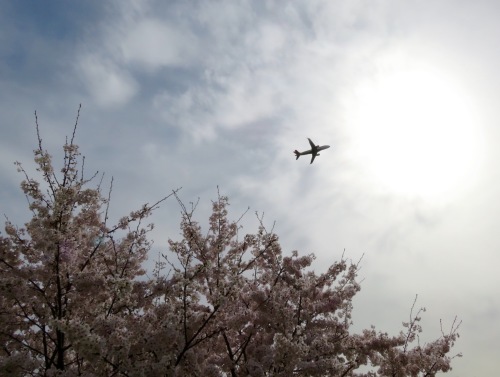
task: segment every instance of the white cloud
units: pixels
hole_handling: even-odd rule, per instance
[[[195,143],[208,140],[213,140],[215,137],[214,125],[208,109],[211,107],[212,99],[207,95],[202,95],[197,91],[193,89],[178,95],[171,94],[167,90],[155,96],[153,103],[154,112],[158,113],[163,121],[185,133],[187,136],[192,137]]]
[[[287,87],[281,82],[282,78],[279,74],[273,75],[269,72],[262,71],[251,72],[244,67],[232,72],[207,72],[205,85],[197,85],[180,94],[172,94],[165,90],[154,98],[154,106],[162,115],[165,120],[199,141],[212,139],[216,136],[217,130],[237,129],[247,127],[252,127],[255,123],[272,117],[281,110]]]
[[[137,93],[138,85],[134,78],[127,71],[108,59],[93,55],[87,55],[80,59],[79,67],[83,73],[82,79],[92,98],[97,104],[103,107],[113,107],[126,104]]]
[[[197,52],[198,48],[196,39],[189,29],[181,28],[177,25],[170,25],[168,21],[163,23],[161,20],[150,18],[145,18],[134,24],[127,26],[129,29],[119,42],[126,63],[127,62],[136,63],[147,69],[156,69],[165,66],[186,66],[190,65]]]

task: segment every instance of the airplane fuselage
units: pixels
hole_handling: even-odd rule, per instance
[[[319,146],[319,145],[312,149],[302,152],[300,152],[300,155],[313,154],[318,155],[318,152],[327,149],[331,147],[329,145]]]

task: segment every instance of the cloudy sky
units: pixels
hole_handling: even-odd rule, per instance
[[[465,355],[455,361],[451,376],[496,376],[499,370],[500,308],[500,207],[499,140],[500,134],[500,23],[500,2],[492,0],[380,1],[142,1],[0,1],[0,212],[20,224],[29,216],[13,162],[20,161],[32,172],[32,151],[36,146],[33,113],[37,112],[45,147],[57,157],[74,123],[78,105],[83,104],[76,140],[86,158],[86,171],[105,171],[108,179],[114,176],[113,209],[117,216],[162,197],[181,185],[180,197],[186,202],[200,200],[198,215],[204,225],[217,190],[230,197],[232,218],[236,219],[250,206],[243,223],[247,232],[255,231],[255,211],[265,212],[265,222],[279,234],[285,252],[316,253],[315,268],[320,272],[343,254],[357,261],[362,255],[362,289],[355,301],[354,328],[358,330],[373,324],[380,330],[396,333],[407,318],[416,293],[419,305],[426,307],[423,341],[439,337],[439,320],[449,329],[455,316],[463,321],[455,351]],[[155,213],[154,253],[165,249],[168,237],[178,238],[179,207],[172,199]],[[332,145],[310,166],[308,156],[295,160],[292,151],[309,149],[307,136],[317,143]]]

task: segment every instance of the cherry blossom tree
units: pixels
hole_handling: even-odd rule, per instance
[[[146,205],[124,217],[115,225],[108,225],[109,196],[102,196],[100,181],[94,189],[87,187],[98,175],[85,179],[83,172],[84,162],[74,141],[78,115],[71,139],[64,144],[64,160],[61,174],[56,174],[51,157],[43,148],[37,121],[38,147],[34,152],[42,183],[30,178],[20,163],[17,168],[26,177],[20,186],[29,200],[32,219],[20,229],[8,221],[0,240],[0,375],[19,376],[369,376],[431,376],[451,370],[451,350],[458,336],[459,323],[455,320],[449,331],[442,330],[440,337],[431,343],[420,344],[422,309],[413,308],[400,333],[392,336],[371,328],[356,334],[351,331],[352,299],[361,288],[357,280],[358,264],[343,257],[320,275],[313,270],[314,255],[301,255],[296,251],[283,254],[277,234],[265,227],[261,215],[256,233],[243,234],[241,219],[229,220],[229,198],[219,194],[214,203],[206,232],[195,218],[196,204],[187,209],[174,190],[181,212],[181,239],[169,241],[169,248],[162,255],[149,277],[141,267],[152,247],[147,234],[153,227],[142,223],[166,197],[152,205]]]
[[[287,256],[283,255],[277,235],[265,228],[261,218],[258,233],[241,236],[238,221],[228,221],[228,198],[220,195],[214,203],[208,231],[204,233],[199,223],[193,219],[194,208],[188,211],[178,198],[182,211],[182,240],[170,242],[170,254],[164,256],[166,262],[159,268],[170,269],[171,275],[164,279],[164,295],[158,298],[148,320],[155,330],[153,343],[162,345],[161,357],[152,357],[147,365],[169,375],[241,376],[434,376],[438,372],[449,372],[452,358],[449,353],[457,337],[458,322],[454,321],[450,330],[435,341],[424,345],[419,344],[421,309],[414,316],[412,307],[409,322],[403,324],[404,331],[395,336],[377,332],[374,327],[359,334],[350,334],[352,299],[361,288],[356,281],[358,265],[343,258],[331,265],[325,273],[317,274],[311,269],[314,255],[299,256],[297,250]],[[373,371],[359,372],[361,366],[371,367]],[[173,254],[177,261],[169,259]]]
[[[32,219],[20,229],[7,220],[5,227],[6,236],[0,238],[0,336],[2,347],[0,354],[0,375],[55,376],[66,370],[66,375],[83,375],[88,372],[103,375],[112,374],[120,352],[116,348],[111,356],[89,340],[101,336],[116,339],[115,344],[119,349],[120,333],[134,328],[134,319],[141,316],[147,306],[150,288],[148,283],[135,279],[145,273],[141,266],[151,245],[147,235],[153,225],[142,226],[143,221],[163,199],[152,205],[146,205],[124,217],[114,226],[108,226],[109,199],[102,196],[100,183],[94,188],[87,187],[96,175],[88,179],[84,178],[84,164],[74,140],[80,109],[71,139],[64,144],[64,158],[61,174],[57,174],[53,166],[51,155],[43,148],[37,120],[38,147],[34,152],[37,169],[42,178],[42,183],[30,177],[20,163],[16,163],[19,171],[25,176],[21,187],[28,200]],[[106,363],[97,370],[92,362],[96,356]]]

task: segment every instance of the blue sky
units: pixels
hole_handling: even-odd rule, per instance
[[[427,310],[424,316],[424,341],[439,336],[439,319],[448,327],[456,314],[463,321],[456,350],[465,356],[456,360],[450,376],[495,376],[499,368],[500,309],[499,240],[497,233],[500,214],[498,161],[500,64],[500,3],[493,1],[295,1],[126,1],[101,2],[27,1],[0,1],[0,175],[1,212],[20,224],[29,217],[13,161],[20,161],[33,171],[31,152],[36,145],[33,112],[37,111],[44,144],[57,158],[66,135],[70,135],[79,103],[83,104],[77,136],[89,173],[98,170],[114,177],[113,210],[117,217],[147,202],[153,202],[181,185],[180,197],[186,202],[200,200],[198,216],[204,224],[218,189],[230,197],[232,214],[235,220],[250,206],[243,223],[248,233],[256,230],[254,212],[264,213],[268,226],[274,225],[286,252],[315,253],[318,272],[345,254],[356,261],[362,256],[362,290],[355,300],[354,327],[358,329],[374,324],[381,330],[396,333],[408,315],[415,295]],[[166,248],[168,237],[178,238],[179,207],[171,200],[155,213],[154,253]],[[291,151],[308,149],[307,136],[319,144],[332,145],[311,165],[305,156],[296,161]]]

